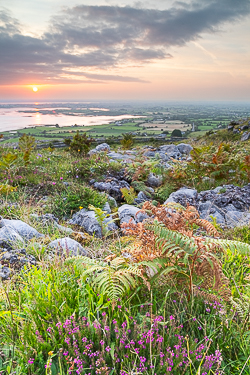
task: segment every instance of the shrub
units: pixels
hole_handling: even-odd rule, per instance
[[[125,150],[129,149],[133,146],[134,142],[134,137],[132,133],[123,133],[122,135],[123,137],[121,141],[120,142],[122,146],[123,149]]]
[[[64,142],[68,147],[69,145],[69,150],[73,155],[77,155],[84,156],[89,152],[91,144],[92,144],[93,140],[92,138],[88,138],[85,132],[81,136],[78,130],[71,141],[71,139],[65,139]]]
[[[171,134],[172,137],[182,137],[182,133],[181,130],[177,129],[174,129]]]

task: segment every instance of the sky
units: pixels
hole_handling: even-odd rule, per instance
[[[165,100],[250,101],[250,0],[147,0],[142,2],[129,0],[71,0],[0,0],[0,101],[15,100],[24,101],[69,100],[73,101],[88,100]],[[37,92],[33,92],[33,87],[37,87]]]

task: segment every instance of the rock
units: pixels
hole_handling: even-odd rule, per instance
[[[141,190],[138,194],[137,198],[135,198],[135,202],[138,204],[140,204],[144,202],[149,200],[149,199],[146,194],[142,191]]]
[[[105,151],[110,152],[110,147],[107,143],[103,143],[98,145],[95,147],[95,149],[97,152],[101,152]]]
[[[130,187],[128,183],[124,180],[119,180],[116,178],[111,178],[109,179],[108,179],[104,182],[95,182],[93,186],[97,190],[105,192],[117,200],[121,201],[122,199],[122,194],[120,189],[125,187],[129,189]]]
[[[6,241],[11,244],[15,244],[19,243],[23,244],[24,243],[24,239],[20,236],[18,232],[13,229],[13,228],[9,226],[5,226],[0,229],[0,240]]]
[[[8,242],[1,240],[0,241],[0,252],[1,250],[1,249],[8,250],[12,250],[13,248]]]
[[[73,233],[73,230],[72,229],[61,225],[56,222],[54,222],[54,226],[56,226],[59,230],[60,231],[64,233],[69,234]]]
[[[86,211],[86,209],[83,209],[73,215],[71,220],[69,220],[70,225],[71,224],[76,224],[84,228],[84,229],[88,234],[93,235],[100,238],[102,237],[102,230],[100,225],[96,219],[94,211]]]
[[[161,151],[159,152],[158,152],[154,155],[157,157],[161,158],[163,162],[164,161],[168,161],[172,159],[165,153]]]
[[[237,211],[230,211],[228,210],[225,216],[226,222],[228,227],[243,226],[245,225],[249,226],[250,217],[250,213],[243,212]]]
[[[107,154],[108,157],[113,159],[114,160],[120,160],[124,159],[124,156],[122,154],[114,152],[111,152]]]
[[[185,154],[188,155],[191,151],[193,148],[190,144],[186,144],[182,143],[180,144],[179,145],[178,143],[177,148],[181,154]]]
[[[162,183],[162,176],[157,176],[152,173],[150,173],[147,180],[147,184],[151,187],[159,187]]]
[[[88,254],[87,250],[82,247],[81,244],[76,241],[75,240],[68,237],[64,237],[64,238],[57,239],[49,243],[48,247],[55,250],[59,253],[66,254],[64,255],[70,256],[74,256],[79,255],[88,256]]]
[[[36,265],[36,260],[34,256],[27,254],[25,248],[21,248],[23,249],[13,249],[8,251],[2,252],[0,260],[2,269],[0,269],[0,275],[2,271],[4,273],[0,276],[5,279],[9,278],[11,271],[9,272],[7,271],[11,269],[15,272],[21,270],[25,264],[28,265]]]
[[[111,214],[110,216],[104,219],[104,222],[107,226],[108,231],[115,231],[119,229],[118,227],[113,220],[113,218]]]
[[[159,147],[159,150],[165,153],[166,154],[170,154],[168,155],[175,153],[179,152],[179,151],[176,145],[172,144],[168,145],[164,145]]]
[[[143,221],[144,219],[148,218],[148,215],[146,213],[140,212],[139,213],[140,209],[132,205],[125,204],[118,208],[118,213],[120,221],[121,224],[125,222],[128,223],[131,218],[135,224]]]
[[[149,151],[149,150],[145,152],[144,155],[144,156],[149,157],[155,157],[156,153],[155,151]]]
[[[11,270],[7,267],[4,266],[3,268],[0,264],[0,276],[3,280],[7,280],[10,276],[11,274]]]
[[[193,189],[186,188],[182,188],[177,191],[170,194],[169,198],[163,203],[166,204],[169,202],[174,202],[179,203],[184,206],[186,206],[188,202],[191,206],[192,205],[196,206],[197,194],[197,190]]]
[[[242,134],[241,141],[247,141],[250,137],[250,132],[245,132]]]
[[[212,214],[208,216],[210,217],[208,217],[205,219],[212,222],[213,221],[211,217],[210,216],[214,216],[212,217],[216,218],[216,223],[221,225],[224,226],[225,224],[225,220],[223,216],[217,211],[216,211]]]
[[[110,206],[108,202],[106,202],[103,208],[103,212],[104,210],[107,214],[111,214],[111,210]]]
[[[13,220],[3,219],[1,220],[0,221],[0,227],[2,228],[7,226],[13,228],[18,234],[24,238],[29,240],[35,237],[40,238],[38,237],[43,237],[44,235],[40,233],[34,228],[24,222],[20,220]]]

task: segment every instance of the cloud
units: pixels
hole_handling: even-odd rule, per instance
[[[197,41],[204,32],[214,33],[226,22],[235,22],[250,13],[250,0],[200,0],[187,3],[179,1],[167,10],[147,9],[141,7],[97,6],[81,5],[66,9],[52,18],[48,29],[40,38],[28,36],[22,33],[22,25],[6,11],[0,12],[0,49],[1,53],[0,66],[0,84],[11,84],[21,82],[54,82],[63,83],[70,82],[74,79],[79,82],[85,79],[97,81],[146,82],[142,79],[111,74],[94,74],[87,71],[94,68],[108,72],[114,68],[121,68],[137,64],[144,64],[173,57],[169,52],[169,48],[173,46],[182,46],[191,41]]]

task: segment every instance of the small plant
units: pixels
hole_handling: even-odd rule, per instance
[[[97,221],[101,227],[103,236],[107,235],[109,231],[108,230],[108,225],[115,221],[115,219],[111,218],[112,219],[108,220],[108,216],[105,211],[104,211],[100,208],[98,208],[92,205],[89,205],[89,209],[94,211],[95,212],[95,216]]]
[[[128,188],[130,189],[126,188],[122,188],[120,189],[122,193],[122,197],[125,199],[126,203],[131,204],[133,203],[136,197],[136,195],[135,191],[133,187]]]
[[[64,142],[69,148],[70,153],[74,155],[84,156],[89,152],[91,144],[92,144],[93,140],[92,138],[88,138],[86,134],[87,133],[80,134],[78,130],[76,134],[77,135],[74,135],[73,139],[65,139]]]
[[[130,149],[133,146],[134,142],[134,137],[132,133],[123,133],[122,136],[123,137],[120,141],[121,144],[123,149],[126,150]]]
[[[31,152],[36,146],[35,141],[35,137],[27,135],[28,134],[24,134],[19,138],[19,142],[18,144],[20,149],[23,153],[23,159],[25,163],[25,165],[28,165],[30,157]]]

